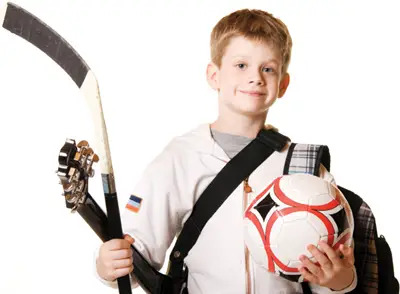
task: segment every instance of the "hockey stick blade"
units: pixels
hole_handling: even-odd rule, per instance
[[[34,45],[51,58],[69,75],[81,91],[86,99],[92,115],[95,131],[96,147],[100,160],[100,164],[106,205],[108,218],[108,227],[110,238],[122,238],[123,234],[121,224],[113,171],[106,127],[104,119],[98,84],[95,76],[86,63],[71,45],[56,32],[37,17],[20,7],[12,3],[7,3],[5,9],[3,6],[0,11],[0,21],[5,29],[24,39]],[[128,275],[118,279],[119,290],[121,294],[131,293],[130,277]]]

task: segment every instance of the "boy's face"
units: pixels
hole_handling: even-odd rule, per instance
[[[234,113],[249,116],[255,116],[266,113],[270,106],[274,103],[276,99],[282,97],[289,83],[289,74],[282,75],[281,71],[282,65],[282,58],[278,51],[273,47],[263,42],[253,41],[241,36],[232,38],[226,49],[219,69],[215,64],[211,63],[208,65],[207,72],[208,81],[213,89],[218,90],[220,113]]]

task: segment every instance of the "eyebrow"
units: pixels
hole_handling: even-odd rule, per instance
[[[236,55],[231,57],[233,58],[231,59],[242,58],[251,58],[251,56],[245,55]],[[277,64],[279,63],[278,60],[274,59],[270,59],[263,62],[270,63],[272,62]]]

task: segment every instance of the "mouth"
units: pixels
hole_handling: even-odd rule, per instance
[[[257,97],[262,97],[266,95],[266,93],[258,91],[249,91],[239,90],[239,92],[246,94],[250,96]]]

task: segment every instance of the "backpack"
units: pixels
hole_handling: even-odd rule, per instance
[[[393,261],[390,247],[383,235],[378,236],[376,225],[375,218],[370,208],[362,198],[353,192],[345,188],[338,186],[341,191],[349,203],[354,217],[354,248],[355,264],[358,282],[356,288],[349,293],[366,293],[373,292],[393,294],[399,293],[399,284],[394,275]],[[321,163],[329,172],[330,166],[330,156],[328,147],[323,145],[303,144],[292,143],[289,148],[284,168],[283,174],[306,173],[319,176],[320,168]],[[304,294],[311,293],[310,288],[307,283],[302,283]]]

